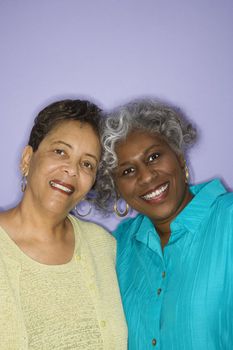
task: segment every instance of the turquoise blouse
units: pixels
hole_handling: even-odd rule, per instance
[[[219,180],[214,180],[208,183],[189,187],[194,196],[192,200],[175,219],[171,224],[171,237],[163,252],[161,248],[160,239],[150,219],[140,214],[134,218],[124,220],[118,227],[114,234],[118,241],[117,256],[117,270],[122,297],[129,330],[129,350],[145,350],[149,349],[174,350],[233,350],[233,193],[228,193]]]

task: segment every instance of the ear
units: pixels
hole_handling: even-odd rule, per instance
[[[186,162],[184,158],[183,154],[179,154],[177,155],[178,161],[182,169],[184,169],[186,164]]]
[[[121,196],[120,191],[119,191],[114,175],[112,179],[113,181],[113,187],[115,192],[116,198],[120,198]]]
[[[22,175],[27,176],[29,171],[30,163],[33,154],[33,150],[31,146],[27,145],[24,149],[22,155],[20,165],[20,167]]]

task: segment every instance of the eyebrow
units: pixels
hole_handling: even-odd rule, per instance
[[[62,144],[66,146],[71,149],[73,149],[73,147],[69,144],[63,141],[59,140],[57,141],[52,142],[52,145],[58,144]],[[94,155],[89,153],[85,153],[85,155],[90,157],[96,160],[97,164],[98,163],[98,159]]]
[[[159,147],[162,145],[160,144],[154,144],[152,145],[147,149],[143,152],[142,153],[140,156],[142,155],[143,156],[147,155],[145,154],[151,151],[151,149],[153,149],[155,147]],[[118,167],[121,167],[129,164],[130,163],[131,163],[130,159],[129,161],[126,161],[122,163],[118,163]]]
[[[72,148],[73,147],[69,144],[63,141],[57,140],[59,141],[56,141],[52,142],[52,145],[57,144],[62,144],[70,148],[71,150]]]

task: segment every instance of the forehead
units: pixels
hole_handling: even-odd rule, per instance
[[[165,139],[158,133],[151,133],[147,131],[139,130],[134,130],[129,133],[125,139],[119,141],[116,145],[116,152],[118,152],[126,147],[138,148],[142,148],[149,147],[153,145],[157,146],[155,145],[166,147],[170,147]]]
[[[70,138],[75,138],[76,136],[77,140],[79,140],[85,138],[91,138],[92,140],[96,140],[96,142],[99,142],[99,137],[96,131],[89,123],[72,120],[65,120],[67,121],[62,121],[57,123],[48,133],[41,142],[48,142],[55,138],[65,138],[63,137]]]
[[[157,133],[151,133],[147,131],[133,130],[127,135],[126,139],[122,140],[116,145],[115,150],[118,160],[118,165],[122,164],[122,163],[134,161],[142,159],[147,156],[151,152],[165,152],[168,157],[177,158],[177,154],[175,152],[170,146],[166,140],[161,134]]]
[[[57,124],[44,138],[39,146],[41,148],[47,145],[57,141],[63,141],[73,146],[77,146],[84,145],[88,150],[92,149],[93,152],[98,153],[100,152],[100,141],[97,133],[89,123],[81,122],[79,121],[70,120],[66,121],[63,121]]]
[[[96,130],[94,130],[93,126],[90,124],[86,122],[82,122],[77,120],[61,120],[63,121],[58,121],[52,128],[46,136],[46,137],[51,135],[52,134],[60,133],[61,132],[74,130],[79,131],[84,130],[84,132],[89,132],[97,135],[95,136],[98,137]]]

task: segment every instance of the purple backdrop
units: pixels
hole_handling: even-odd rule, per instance
[[[142,95],[158,96],[180,106],[194,121],[200,129],[200,141],[190,154],[192,181],[198,182],[218,176],[224,179],[226,185],[232,189],[233,183],[232,160],[233,143],[232,138],[233,118],[231,114],[233,91],[233,0],[198,0],[194,1],[134,0],[0,0],[1,64],[0,68],[1,100],[1,145],[0,149],[1,165],[0,209],[5,209],[15,204],[20,199],[20,182],[19,159],[35,114],[50,101],[66,97],[81,97],[90,98],[106,109]],[[105,225],[111,229],[120,221],[113,217],[105,221]],[[99,217],[93,219],[98,221]]]

